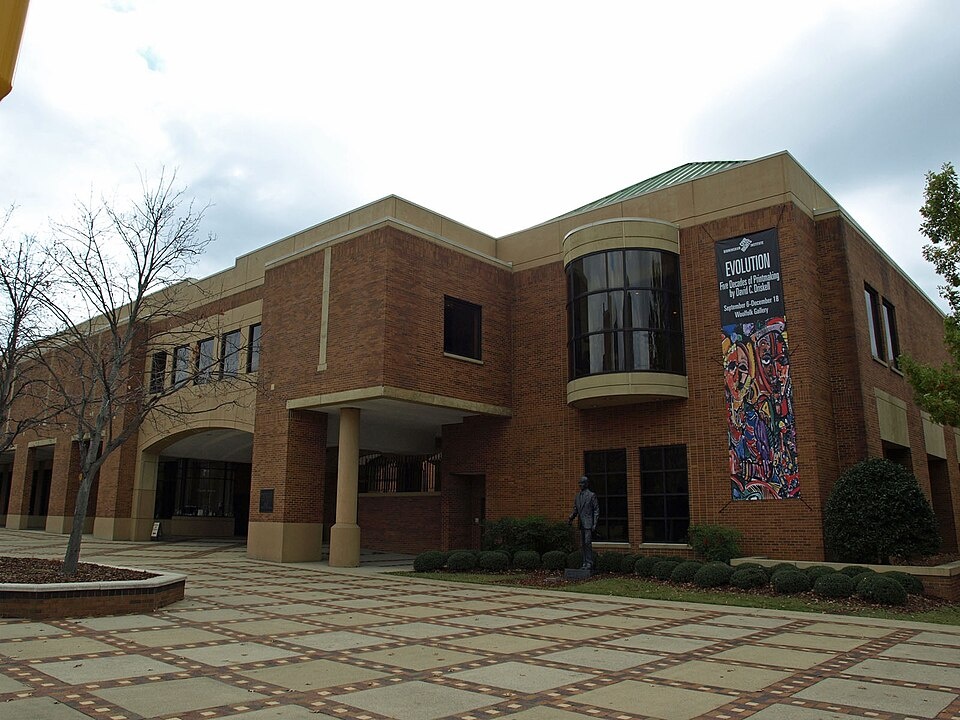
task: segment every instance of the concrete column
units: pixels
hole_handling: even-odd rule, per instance
[[[360,530],[357,520],[360,410],[356,408],[342,408],[340,412],[336,519],[336,523],[331,529],[330,540],[329,564],[333,567],[355,567],[359,566],[360,548]]]

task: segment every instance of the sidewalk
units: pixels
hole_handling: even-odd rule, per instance
[[[186,599],[153,614],[43,622],[0,620],[0,720],[136,720],[140,718],[203,720],[214,718],[325,720],[332,718],[427,720],[440,718],[533,720],[745,718],[780,720],[932,718],[960,720],[960,627],[579,595],[567,593],[443,583],[391,576],[374,567],[375,554],[358,570],[329,569],[325,564],[281,565],[247,559],[241,546],[210,541],[148,544],[100,541],[87,537],[81,560],[187,573]],[[0,555],[61,556],[66,539],[53,534],[0,529]]]

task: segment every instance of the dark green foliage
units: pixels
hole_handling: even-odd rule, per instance
[[[852,565],[841,568],[838,572],[839,572],[853,578],[866,572],[873,572],[871,569],[863,566],[856,565]]]
[[[701,567],[693,577],[693,583],[700,587],[719,587],[728,584],[733,573],[734,569],[729,565],[723,562],[716,561],[705,564]]]
[[[518,550],[513,557],[513,566],[518,569],[527,570],[535,570],[541,568],[541,559],[539,554],[533,550]]]
[[[620,568],[620,572],[626,574],[632,574],[635,570],[636,562],[642,555],[629,553],[621,556]]]
[[[875,571],[870,570],[851,576],[852,581],[853,581],[855,586],[859,587],[860,582],[866,577],[877,574]]]
[[[490,571],[503,571],[509,568],[510,564],[510,558],[506,553],[499,551],[482,551],[479,555],[477,564],[480,569]]]
[[[771,579],[780,572],[785,571],[799,571],[796,565],[789,563],[779,563],[769,568],[768,573]]]
[[[648,578],[653,577],[655,565],[662,560],[667,559],[660,556],[642,556],[637,561],[634,568],[634,572],[639,576]]]
[[[575,569],[583,566],[583,556],[581,550],[575,550],[567,554],[566,565],[567,568]]]
[[[680,561],[673,559],[666,559],[658,561],[654,566],[653,571],[653,577],[660,580],[669,580],[673,571],[680,563]]]
[[[439,571],[444,566],[444,553],[435,550],[421,553],[414,558],[414,570],[417,572],[432,572]]]
[[[477,564],[477,557],[472,551],[455,551],[448,557],[446,566],[449,571],[454,572],[467,572],[475,569]]]
[[[804,573],[798,570],[789,571],[785,569],[772,575],[771,582],[774,590],[779,594],[793,594],[808,591],[811,586],[811,582],[808,576]]]
[[[670,578],[673,582],[686,583],[692,582],[694,577],[699,570],[703,567],[703,563],[696,561],[682,561],[672,572]]]
[[[813,590],[816,595],[826,598],[846,598],[852,596],[856,589],[855,582],[848,576],[838,571],[818,577],[813,584]]]
[[[832,574],[837,571],[833,568],[828,566],[818,565],[803,568],[803,571],[810,579],[813,584],[820,577],[825,575]]]
[[[552,550],[543,554],[541,561],[543,569],[550,571],[555,571],[565,569],[567,562],[567,553],[559,550]]]
[[[862,599],[884,605],[905,605],[907,600],[907,594],[902,585],[894,579],[881,574],[874,573],[863,578],[857,586],[857,595]]]
[[[892,555],[909,557],[936,553],[940,544],[939,533],[935,516],[915,477],[900,465],[881,458],[873,458],[861,462],[845,471],[837,481],[825,507],[824,518],[824,537],[828,555],[842,562],[866,562],[887,565]]]
[[[614,552],[602,552],[597,555],[596,564],[596,571],[603,573],[619,573],[622,559],[622,554]]]
[[[924,591],[923,583],[918,577],[908,573],[900,571],[882,572],[883,576],[893,579],[899,583],[909,595],[922,595]]]
[[[541,554],[551,550],[561,550],[568,552],[573,549],[573,530],[566,522],[550,522],[543,516],[534,515],[522,518],[506,517],[484,523],[483,550],[500,550],[512,556],[519,550],[533,550]]]
[[[726,526],[714,524],[694,524],[689,526],[688,535],[690,544],[698,556],[709,562],[714,561],[728,562],[733,558],[741,555],[740,542],[743,536],[739,530]]]
[[[768,582],[771,574],[771,568],[767,566],[752,562],[745,562],[733,566],[734,570],[747,569],[758,569],[763,572],[767,579]]]
[[[729,581],[730,585],[742,589],[751,589],[766,586],[769,581],[765,572],[759,568],[753,567],[742,568],[738,566],[731,575]]]

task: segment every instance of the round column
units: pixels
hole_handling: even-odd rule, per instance
[[[336,512],[336,523],[331,529],[330,540],[329,564],[333,567],[355,567],[359,566],[360,548],[360,529],[357,521],[358,487],[359,436],[360,412],[359,408],[341,408],[340,413]]]

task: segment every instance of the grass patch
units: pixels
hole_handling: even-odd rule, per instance
[[[530,582],[534,576],[521,574],[443,573],[427,573],[399,572],[404,576],[453,582],[545,589],[574,593],[720,605],[827,614],[849,615],[952,625],[960,625],[960,605],[945,605],[920,611],[898,610],[879,606],[865,605],[857,601],[834,601],[814,598],[809,595],[780,596],[758,593],[717,590],[703,590],[642,579],[617,577],[605,577],[574,583],[566,583],[558,578],[552,582]]]

